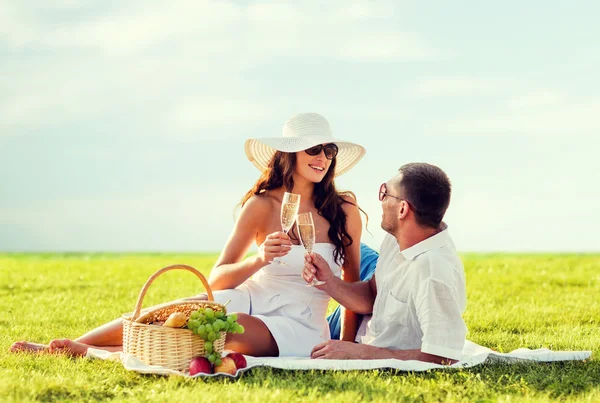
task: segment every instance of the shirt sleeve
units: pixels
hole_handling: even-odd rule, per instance
[[[462,316],[462,311],[455,292],[450,286],[433,278],[428,278],[421,286],[415,299],[417,315],[423,333],[421,351],[425,353],[452,359],[460,360],[465,341],[467,329]]]

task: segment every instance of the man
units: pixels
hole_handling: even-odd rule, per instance
[[[308,283],[315,277],[326,283],[317,287],[325,291],[346,308],[357,313],[366,314],[372,313],[372,317],[366,326],[366,334],[360,338],[360,344],[333,340],[315,346],[312,352],[312,358],[339,359],[376,359],[393,358],[405,360],[417,360],[442,364],[451,364],[457,362],[461,356],[467,330],[462,317],[466,304],[466,296],[464,270],[446,226],[442,220],[450,202],[451,184],[446,174],[438,167],[424,163],[411,163],[401,167],[396,175],[380,187],[379,198],[382,203],[382,228],[388,233],[382,244],[374,276],[368,281],[346,283],[334,276],[325,260],[317,254],[307,255],[303,276]]]

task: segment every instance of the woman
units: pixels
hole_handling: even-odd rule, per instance
[[[243,198],[241,211],[233,230],[210,275],[209,280],[216,301],[223,303],[229,299],[228,312],[238,312],[238,322],[246,328],[243,334],[228,334],[225,348],[254,356],[309,356],[313,346],[329,338],[326,312],[330,296],[314,287],[308,287],[302,276],[304,261],[304,250],[293,231],[290,237],[281,231],[280,214],[283,196],[286,191],[301,195],[299,212],[312,212],[316,231],[314,252],[322,255],[340,276],[342,265],[346,282],[359,280],[361,220],[356,202],[350,193],[340,193],[335,188],[333,179],[353,167],[365,153],[364,148],[352,143],[334,140],[327,120],[318,114],[306,113],[293,116],[283,126],[283,137],[248,140],[245,145],[246,156],[263,173],[256,184]],[[89,346],[117,352],[122,349],[122,322],[118,319],[75,340],[61,339],[52,341],[49,346],[21,342],[13,344],[12,351],[32,350],[85,355]],[[357,321],[351,315],[347,315],[343,331],[343,339],[353,340]],[[260,247],[257,255],[244,258],[253,242]],[[203,295],[194,298],[203,299]]]

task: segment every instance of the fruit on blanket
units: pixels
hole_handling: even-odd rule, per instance
[[[227,357],[231,358],[234,362],[237,369],[239,369],[246,368],[247,364],[247,362],[243,354],[235,352],[234,352],[227,354]]]
[[[236,375],[237,369],[234,360],[231,358],[226,356],[221,359],[221,365],[215,365],[214,372],[217,373],[227,373],[232,375]]]
[[[210,362],[209,362],[207,358],[201,356],[197,356],[190,361],[189,368],[190,375],[194,375],[200,373],[212,374],[212,366]]]
[[[183,327],[186,323],[187,321],[187,317],[184,313],[178,312],[174,312],[168,317],[163,326],[175,328],[179,328]]]

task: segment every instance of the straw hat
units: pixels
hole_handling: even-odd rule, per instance
[[[364,155],[366,151],[363,147],[357,144],[340,140],[334,138],[328,121],[322,116],[316,113],[302,113],[291,117],[283,126],[283,136],[254,139],[248,139],[245,143],[245,152],[247,157],[261,172],[265,170],[276,151],[292,153],[302,151],[320,144],[335,143],[339,149],[336,160],[335,176],[340,176],[354,166]]]

